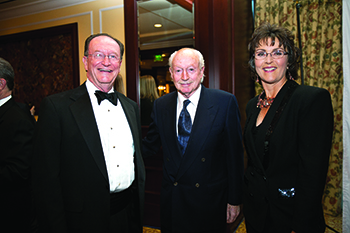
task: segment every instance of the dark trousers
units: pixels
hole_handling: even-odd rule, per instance
[[[111,194],[111,206],[110,229],[110,233],[142,233],[143,229],[140,220],[140,215],[138,205],[132,200],[137,200],[137,199],[131,189],[129,189],[119,194]]]
[[[193,233],[224,233],[226,232],[226,228],[222,228],[218,229],[206,231],[190,232]],[[187,231],[182,231],[184,230],[176,231],[170,230],[163,227],[161,229],[161,233],[180,233],[189,232]]]

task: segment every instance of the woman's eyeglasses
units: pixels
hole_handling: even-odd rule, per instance
[[[273,59],[280,59],[284,57],[284,55],[286,55],[289,53],[287,52],[286,52],[282,49],[277,49],[271,52],[272,53],[267,53],[267,52],[263,50],[259,50],[254,53],[254,55],[255,59],[259,60],[267,58],[268,55],[270,54]]]

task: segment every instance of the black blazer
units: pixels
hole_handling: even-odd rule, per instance
[[[309,86],[300,86],[293,81],[288,81],[282,88],[276,97],[263,122],[260,126],[255,140],[252,133],[260,109],[256,106],[257,96],[248,102],[246,109],[247,119],[244,132],[244,142],[248,157],[248,166],[245,173],[244,198],[244,214],[247,223],[258,230],[263,229],[265,223],[269,224],[272,232],[311,232],[324,232],[325,226],[322,205],[322,197],[325,184],[332,141],[333,123],[333,113],[330,95],[327,90]],[[269,160],[264,168],[263,161],[265,136],[271,123],[283,100],[293,85],[297,86],[288,100],[270,137],[269,144]],[[295,195],[289,197],[281,195],[283,190],[292,190],[294,187]],[[268,221],[266,216],[270,217]]]
[[[41,107],[37,126],[35,142],[35,154],[33,164],[33,185],[38,206],[39,224],[43,232],[108,232],[110,215],[110,191],[106,166],[99,134],[89,96],[84,83],[78,88],[44,98]],[[133,188],[137,198],[134,202],[138,208],[138,219],[142,224],[142,219],[144,199],[145,171],[141,151],[141,129],[137,104],[118,92],[118,97],[125,113],[133,136],[135,151],[134,159],[135,167],[135,184]]]
[[[0,195],[0,203],[2,215],[0,219],[1,229],[10,229],[14,232],[29,232],[30,226],[30,206],[31,202],[30,189],[30,164],[32,157],[32,141],[34,133],[34,122],[33,122],[29,112],[25,112],[19,107],[12,97],[4,104],[0,108],[0,127],[1,131],[0,136],[0,146],[1,150],[0,157],[0,184],[1,188]]]
[[[241,190],[243,179],[243,155],[239,109],[234,95],[220,90],[208,89],[202,86],[200,97],[188,145],[185,153],[182,157],[177,138],[176,125],[177,91],[170,93],[156,100],[154,104],[152,116],[153,121],[150,125],[147,136],[143,142],[143,152],[146,156],[156,154],[161,144],[163,148],[163,176],[161,192],[161,221],[162,229],[171,229],[175,232],[191,232],[210,231],[215,232],[226,227],[226,213],[227,203],[238,206],[241,202],[242,194]]]

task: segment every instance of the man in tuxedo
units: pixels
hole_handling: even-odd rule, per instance
[[[35,142],[33,166],[33,184],[37,206],[39,228],[40,232],[65,232],[102,233],[116,232],[121,233],[142,232],[142,228],[144,197],[145,173],[143,161],[141,154],[141,127],[140,123],[138,105],[120,93],[114,91],[113,84],[119,72],[123,57],[124,45],[119,41],[106,33],[92,35],[86,39],[83,61],[87,76],[87,81],[78,88],[44,98],[40,108],[35,137]]]
[[[0,203],[2,215],[0,219],[0,224],[2,229],[10,230],[8,232],[30,232],[31,216],[30,174],[30,162],[32,158],[32,140],[34,133],[34,122],[31,117],[29,111],[24,112],[14,100],[12,96],[12,91],[14,87],[14,71],[10,63],[0,57],[0,127],[1,131],[0,138],[0,146],[1,150],[0,157]]]
[[[242,200],[243,162],[242,134],[240,124],[240,115],[235,95],[219,90],[205,88],[201,83],[204,76],[204,60],[202,54],[194,49],[184,48],[173,53],[169,59],[169,70],[174,84],[177,90],[158,99],[154,103],[151,122],[147,135],[143,141],[143,156],[155,155],[159,148],[163,146],[163,175],[161,191],[161,232],[179,232],[183,233],[190,232],[225,232],[227,223],[233,222],[239,214]]]

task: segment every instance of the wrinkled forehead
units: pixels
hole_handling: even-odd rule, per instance
[[[99,51],[104,52],[109,52],[109,53],[113,52],[119,55],[120,53],[120,48],[117,42],[111,38],[107,36],[98,36],[91,40],[90,44],[89,45],[89,52],[94,53],[92,52]]]
[[[180,68],[193,67],[198,68],[199,66],[199,60],[197,55],[191,51],[189,50],[183,50],[185,51],[180,51],[174,58],[172,63],[173,67],[182,67]]]

